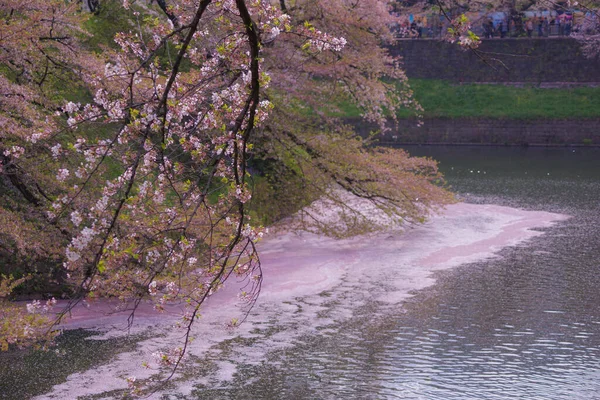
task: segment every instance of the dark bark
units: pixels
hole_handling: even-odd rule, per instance
[[[173,24],[174,27],[177,28],[179,27],[179,22],[177,16],[172,13],[169,9],[166,0],[156,0],[157,3],[161,9]]]
[[[285,0],[280,0],[280,7],[282,12],[286,13],[288,12],[285,2]]]
[[[96,13],[99,11],[100,5],[100,1],[98,0],[83,0],[84,5],[88,8],[90,12],[95,13]]]
[[[28,202],[38,207],[41,204],[38,198],[23,180],[23,173],[19,170],[18,166],[13,163],[10,157],[4,155],[0,153],[0,163],[3,168],[3,172],[8,178],[11,183],[22,195]]]

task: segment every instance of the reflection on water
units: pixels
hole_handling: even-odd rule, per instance
[[[491,203],[571,214],[573,218],[547,230],[546,234],[517,247],[503,250],[499,258],[439,273],[436,286],[418,293],[400,310],[382,310],[382,305],[374,304],[361,310],[343,326],[324,333],[302,338],[292,349],[271,354],[268,361],[258,366],[241,366],[233,381],[218,388],[198,387],[194,393],[197,398],[371,398],[429,399],[600,399],[600,149],[525,149],[517,148],[416,147],[408,149],[414,154],[431,156],[441,161],[441,166],[453,188],[469,201]]]

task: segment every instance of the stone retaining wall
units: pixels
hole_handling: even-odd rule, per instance
[[[461,144],[519,145],[553,146],[558,145],[587,145],[600,146],[600,120],[596,119],[582,120],[528,120],[477,118],[437,118],[424,120],[424,125],[418,128],[416,120],[401,120],[397,129],[393,128],[377,137],[380,143]],[[375,127],[362,123],[355,124],[360,134],[367,135]]]
[[[402,40],[390,50],[392,54],[402,56],[405,69],[409,78],[450,80],[457,82],[517,82],[535,84],[543,84],[549,82],[594,83],[600,82],[600,58],[590,59],[584,56],[577,41],[567,38],[515,38],[511,39],[494,39],[484,40],[479,48],[482,54],[496,70],[487,65],[473,52],[463,50],[457,45],[435,40],[418,39],[410,40]]]

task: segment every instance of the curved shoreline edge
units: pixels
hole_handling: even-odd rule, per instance
[[[390,232],[374,236],[337,240],[306,233],[288,233],[267,239],[260,244],[265,280],[259,301],[246,322],[233,331],[223,325],[243,312],[235,298],[240,286],[232,282],[210,299],[204,310],[202,318],[193,329],[197,339],[189,349],[189,354],[199,359],[212,358],[218,367],[214,374],[221,380],[231,380],[236,370],[236,361],[255,363],[265,359],[267,354],[293,345],[294,339],[302,335],[317,335],[321,329],[351,318],[355,309],[369,301],[389,305],[396,308],[415,291],[434,284],[433,272],[497,256],[498,251],[506,247],[521,244],[532,237],[542,235],[543,231],[533,229],[547,228],[570,217],[553,213],[521,210],[508,207],[459,203],[447,207],[445,211],[432,217],[426,224],[409,229],[402,233]],[[153,313],[151,308],[141,309],[136,318],[137,329],[152,328],[156,337],[140,342],[136,351],[116,355],[111,363],[71,375],[67,381],[54,386],[54,390],[36,399],[69,398],[103,393],[127,388],[126,377],[135,375],[138,380],[150,378],[157,371],[142,367],[142,363],[149,360],[152,352],[171,345],[181,339],[181,331],[168,329],[176,317],[178,308],[174,305],[167,316]],[[115,330],[126,325],[127,313],[106,314],[109,304],[99,303],[75,310],[73,319],[64,326],[68,329],[80,328],[97,329],[114,335]],[[200,376],[177,381],[177,387],[167,392],[188,395],[196,384],[210,382],[209,376]],[[252,338],[252,345],[237,344],[229,359],[223,357],[218,345],[233,338]],[[267,335],[256,331],[273,329],[277,332]],[[150,398],[160,398],[161,393],[157,392]]]

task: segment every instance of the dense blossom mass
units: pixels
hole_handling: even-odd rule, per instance
[[[153,300],[157,309],[174,300],[185,300],[181,325],[186,333],[182,347],[156,354],[162,365],[176,366],[184,355],[193,322],[198,318],[201,304],[232,276],[240,276],[248,282],[240,298],[251,307],[260,289],[262,276],[256,244],[267,231],[261,226],[295,214],[299,229],[314,229],[338,236],[363,233],[399,223],[421,221],[433,207],[452,201],[432,160],[409,157],[404,151],[373,148],[338,119],[340,102],[351,102],[366,119],[384,129],[400,107],[419,111],[398,60],[391,58],[383,45],[394,38],[389,29],[394,19],[384,1],[299,1],[285,8],[284,2],[185,0],[169,2],[163,11],[148,2],[124,1],[119,12],[128,16],[126,26],[108,43],[95,45],[88,30],[96,17],[80,13],[77,2],[51,1],[3,1],[0,10],[4,25],[0,35],[0,121],[4,127],[0,147],[3,189],[0,217],[0,255],[14,266],[27,266],[24,278],[1,276],[0,299],[6,298],[18,286],[35,277],[39,266],[46,266],[45,278],[59,287],[54,289],[75,302],[102,297],[118,298],[135,306],[145,297]],[[23,311],[7,302],[1,303],[0,345],[26,345],[39,338],[55,300],[31,304]],[[364,200],[387,216],[379,220],[345,197],[347,193]],[[334,220],[325,223],[318,215],[334,210]],[[306,206],[319,198],[328,208]]]

